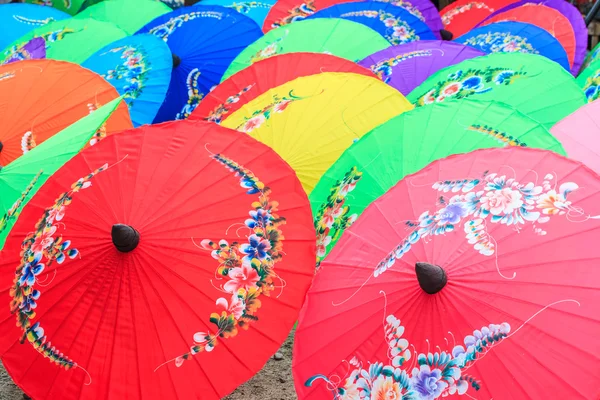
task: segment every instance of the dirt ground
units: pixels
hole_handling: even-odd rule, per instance
[[[293,331],[279,351],[284,359],[278,360],[271,358],[264,368],[252,379],[240,387],[232,394],[224,399],[226,400],[252,400],[256,399],[267,400],[296,400],[297,398],[294,389],[291,371],[292,350],[293,342]],[[0,400],[23,400],[22,392],[14,384],[0,364]]]

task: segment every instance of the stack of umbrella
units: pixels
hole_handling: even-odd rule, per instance
[[[34,0],[0,6],[0,294],[0,359],[15,382],[33,399],[220,399],[257,373],[286,338],[297,320],[292,374],[300,399],[436,399],[444,397],[543,399],[599,398],[600,277],[595,271],[600,252],[593,243],[600,230],[600,102],[600,48],[586,55],[585,23],[575,8],[563,0],[455,2],[440,12],[429,0],[359,1],[328,0],[186,1],[122,0]]]

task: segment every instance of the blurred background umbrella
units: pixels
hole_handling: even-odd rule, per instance
[[[545,30],[557,39],[567,54],[570,66],[572,67],[574,62],[576,49],[576,40],[574,31],[572,26],[568,19],[557,10],[542,4],[529,4],[495,14],[483,21],[480,25],[485,26],[493,23],[510,21],[527,23],[538,27]]]
[[[28,60],[0,66],[0,127],[0,166],[6,166],[22,155],[91,112],[119,97],[118,93],[109,83],[93,72],[74,64],[52,60]],[[108,120],[105,128],[96,135],[95,142],[112,133],[132,127],[126,104],[120,104]]]
[[[359,65],[369,68],[383,81],[406,95],[427,79],[431,75],[441,69],[458,63],[465,60],[484,55],[485,53],[468,46],[457,43],[444,41],[421,40],[397,46],[393,46],[375,53],[360,61]]]
[[[262,32],[253,20],[231,9],[217,6],[195,6],[182,8],[157,18],[141,29],[138,33],[150,33],[165,41],[173,53],[174,63],[169,90],[166,99],[155,118],[155,122],[187,118],[206,94],[220,81],[225,71],[238,54],[251,43],[262,36]]]
[[[370,54],[390,46],[389,42],[379,34],[370,28],[358,23],[342,19],[333,18],[302,21],[270,31],[243,50],[233,61],[223,76],[223,80],[256,62],[272,56],[294,52],[309,52],[330,54],[356,62]]]
[[[166,43],[155,36],[147,34],[139,34],[118,40],[101,49],[85,61],[82,66],[96,72],[113,85],[124,98],[128,106],[133,124],[137,126],[152,123],[165,98],[169,86],[173,64],[172,55]]]
[[[7,64],[13,62],[34,59],[42,59],[46,58],[45,40],[39,37],[31,40],[24,45],[20,47],[18,51],[13,53],[9,58],[5,60],[2,64]]]
[[[7,236],[18,218],[21,211],[31,198],[50,176],[81,150],[89,142],[99,129],[103,129],[103,125],[120,103],[121,97],[111,101],[97,110],[81,119],[21,156],[7,166],[0,168],[0,189],[2,193],[0,201],[0,251],[3,247]]]
[[[495,100],[509,104],[549,128],[585,103],[585,96],[576,83],[572,75],[555,63],[542,56],[522,53],[497,53],[486,56],[474,58],[443,69],[434,74],[409,94],[408,99],[417,106],[439,102],[449,99],[458,99],[472,96],[479,100]]]
[[[393,45],[397,45],[420,40],[432,40],[437,38],[428,26],[416,16],[401,7],[390,4],[377,1],[362,1],[356,2],[338,4],[321,10],[306,18],[308,19],[323,18],[341,18],[360,23],[373,29],[385,38]]]
[[[3,4],[0,10],[0,49],[3,49],[24,35],[38,27],[43,26],[51,22],[66,19],[70,17],[70,15],[51,7],[47,7],[40,5],[20,3],[14,3],[10,4]]]
[[[578,85],[581,87],[585,94],[588,102],[592,102],[600,98],[600,61],[594,61],[588,66],[582,70],[576,80]]]
[[[308,201],[292,169],[270,149],[245,135],[205,122],[179,121],[145,127],[115,135],[80,153],[54,174],[26,206],[7,240],[0,268],[0,293],[13,298],[13,314],[7,306],[0,313],[0,355],[12,377],[33,399],[90,399],[119,398],[125,393],[129,400],[152,398],[220,399],[257,372],[288,337],[314,274],[314,233]],[[32,257],[45,265],[32,274],[18,265]],[[25,344],[18,343],[25,332]]]
[[[249,17],[255,21],[260,28],[261,28],[270,9],[276,2],[276,0],[244,0],[240,1],[232,0],[203,0],[196,4],[204,5],[216,5],[235,9],[236,11]]]
[[[172,11],[167,5],[155,0],[104,0],[78,13],[74,18],[88,18],[100,21],[112,23],[130,35],[135,33],[146,24],[158,17]]]
[[[600,334],[600,316],[596,310],[600,295],[599,269],[600,248],[593,245],[600,231],[600,177],[581,164],[548,151],[520,147],[508,149],[485,149],[440,160],[403,180],[371,205],[344,236],[321,267],[309,291],[295,334],[293,368],[296,391],[302,399],[333,399],[347,394],[359,398],[460,398],[496,399],[597,398],[600,394],[596,337]]]
[[[62,11],[71,15],[74,15],[81,10],[83,3],[84,5],[85,0],[24,0],[24,3],[28,3],[37,5],[50,6],[58,10]]]
[[[335,161],[345,149],[364,134],[393,117],[411,109],[410,103],[398,92],[375,78],[349,73],[335,73],[331,72],[298,78],[285,84],[269,90],[225,118],[221,125],[246,133],[273,148],[296,172],[306,192],[309,194],[322,175]]]
[[[531,147],[547,149],[564,155],[563,148],[544,126],[515,109],[502,103],[464,99],[438,103],[407,112],[375,128],[346,150],[340,157],[323,175],[310,195],[317,235],[317,262],[320,263],[334,246],[344,232],[369,205],[403,178],[420,170],[433,161],[455,154],[465,153],[482,148]]]
[[[124,31],[109,23],[96,21],[91,19],[81,19],[72,18],[65,20],[53,22],[31,31],[14,42],[10,45],[0,54],[0,58],[8,58],[22,46],[32,39],[38,37],[43,38],[46,42],[46,54],[47,58],[80,63],[87,59],[94,53],[106,45],[127,35]]]
[[[202,119],[218,123],[250,101],[269,90],[286,83],[299,77],[308,76],[326,72],[348,72],[375,77],[370,71],[348,60],[330,55],[315,53],[290,53],[270,57],[257,62],[233,75],[215,87],[201,102],[199,106],[191,115],[189,119]]]

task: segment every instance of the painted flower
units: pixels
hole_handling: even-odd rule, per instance
[[[461,88],[461,84],[459,83],[453,82],[448,85],[442,89],[441,93],[445,96],[443,97],[451,96],[459,92]]]
[[[327,246],[331,243],[332,239],[331,236],[326,235],[322,234],[324,235],[320,235],[317,237],[316,246],[316,252],[318,257],[324,257],[326,254],[327,250]]]
[[[462,83],[462,87],[466,89],[475,89],[479,87],[482,83],[482,81],[481,77],[477,76],[471,76],[463,81]]]
[[[36,253],[32,261],[29,262],[24,266],[19,279],[19,284],[22,286],[32,286],[35,282],[35,277],[41,273],[44,269],[45,265],[40,262],[42,258],[42,253]]]
[[[435,89],[427,93],[423,98],[424,105],[425,104],[431,104],[435,102],[436,100],[435,93]]]
[[[435,218],[439,226],[450,224],[456,224],[460,222],[461,218],[467,216],[467,210],[463,203],[457,202],[458,203],[453,203],[438,211]]]
[[[228,273],[228,276],[230,279],[223,287],[224,290],[229,293],[237,293],[241,289],[247,290],[255,286],[260,279],[256,270],[249,265],[243,263],[241,267],[232,268]]]
[[[554,190],[551,190],[546,193],[540,195],[537,200],[536,204],[538,209],[541,209],[543,214],[548,215],[564,215],[571,203],[558,193]]]
[[[373,383],[371,391],[371,395],[370,400],[401,400],[403,397],[403,391],[401,386],[390,377],[386,377],[381,374]]]
[[[588,100],[590,99],[594,99],[598,92],[598,86],[593,85],[584,90],[585,95]]]
[[[293,102],[290,100],[286,100],[276,104],[273,109],[275,111],[273,112],[281,113]]]
[[[343,203],[337,201],[333,207],[328,207],[324,212],[322,218],[322,222],[325,227],[331,228],[337,218],[341,216],[343,212],[343,206],[342,208]]]
[[[231,314],[233,314],[236,320],[240,318],[243,314],[245,310],[245,304],[243,300],[238,296],[234,294],[229,302],[224,298],[220,298],[216,301],[216,305],[220,307],[224,310]]]
[[[516,74],[512,71],[502,71],[494,78],[494,82],[499,85],[504,84],[510,83],[511,78]]]
[[[519,191],[507,188],[496,190],[491,190],[487,192],[479,199],[482,209],[488,211],[493,215],[504,215],[512,213],[523,205],[522,195]]]
[[[49,228],[45,228],[41,235],[37,236],[34,243],[32,244],[31,249],[34,253],[41,253],[50,246],[51,246],[54,240],[53,236],[57,229],[56,226],[52,226]]]
[[[442,378],[442,371],[436,368],[431,370],[430,366],[425,364],[426,365],[420,365],[420,369],[414,368],[412,372],[411,385],[418,395],[420,400],[433,400],[441,396],[448,386],[448,385]]]
[[[66,209],[63,205],[59,207],[54,207],[49,211],[47,220],[49,223],[53,223],[55,221],[61,221],[65,215]]]
[[[399,39],[404,39],[408,37],[409,35],[409,33],[406,27],[404,26],[395,26],[393,29],[394,31],[392,35],[394,37],[401,38]]]
[[[250,211],[249,214],[251,218],[246,220],[245,223],[246,226],[252,229],[258,227],[263,227],[267,225],[271,218],[271,213],[265,209],[259,208],[260,209]]]
[[[271,248],[271,244],[268,240],[253,234],[248,239],[248,243],[240,245],[240,251],[246,255],[243,260],[245,262],[249,264],[255,258],[260,260],[264,260],[268,256],[268,252]]]
[[[37,290],[32,290],[31,293],[24,298],[19,308],[28,313],[32,311],[33,309],[37,308],[37,304],[36,302],[39,298],[41,293]]]
[[[339,393],[335,400],[363,400],[360,393],[358,386],[355,382],[356,380],[354,376],[352,376],[347,379],[345,384],[343,388],[343,393]]]
[[[242,132],[249,133],[258,128],[266,121],[266,117],[262,114],[259,114],[255,116],[246,121],[242,128]]]
[[[392,27],[396,24],[396,20],[393,18],[385,18],[383,22],[386,27]]]

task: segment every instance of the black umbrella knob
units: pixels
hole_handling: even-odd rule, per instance
[[[2,152],[3,148],[3,144],[0,140],[0,152]]]
[[[180,57],[173,53],[172,52],[173,68],[174,68],[178,67],[181,63],[181,61]]]
[[[449,41],[453,39],[453,33],[447,30],[443,29],[439,31],[441,32],[440,33],[442,40],[447,41]]]
[[[111,233],[112,241],[118,251],[126,253],[131,251],[135,249],[139,243],[140,235],[135,229],[128,225],[122,224],[115,224],[112,228]]]
[[[429,294],[433,294],[437,293],[443,289],[447,282],[447,276],[443,268],[429,263],[421,262],[417,262],[415,268],[416,273],[419,284],[422,290]]]

